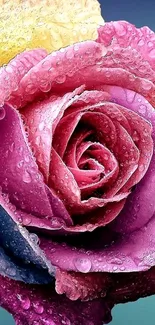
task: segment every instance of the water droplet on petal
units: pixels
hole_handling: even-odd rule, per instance
[[[15,276],[16,275],[16,271],[15,268],[11,267],[7,268],[6,271],[7,275],[11,276]]]
[[[39,242],[39,238],[35,233],[31,233],[30,235],[30,239],[36,244],[40,243]]]
[[[36,313],[38,314],[42,314],[44,312],[44,308],[40,303],[36,302],[34,304],[33,302],[33,307]]]
[[[20,168],[23,166],[24,162],[25,161],[20,161],[17,163],[17,167]]]
[[[21,295],[17,295],[17,297],[20,301],[21,302],[21,306],[24,310],[28,310],[30,308],[31,304],[30,300],[27,296]]]
[[[150,58],[153,58],[154,60],[155,56],[155,49],[152,49],[149,53]]]
[[[25,158],[25,162],[29,163],[28,162],[30,161],[29,156],[25,156],[24,160]]]
[[[48,314],[52,315],[53,313],[53,309],[52,308],[48,308],[47,311]]]
[[[42,123],[41,121],[38,127],[40,131],[43,131],[45,126],[45,124],[43,120]]]
[[[32,323],[32,325],[40,325],[40,321],[34,320]]]
[[[71,321],[67,318],[66,318],[61,321],[63,325],[71,325]]]
[[[22,217],[22,223],[26,226],[31,224],[32,220],[31,216],[27,216],[23,219]]]
[[[66,79],[66,76],[64,75],[60,75],[56,78],[56,82],[60,84],[64,83]]]
[[[139,108],[139,113],[143,114],[143,116],[146,112],[146,106],[144,105],[140,105]]]
[[[0,120],[4,119],[5,115],[6,115],[6,112],[4,108],[2,107],[0,107]]]
[[[145,169],[145,165],[143,164],[141,164],[138,168],[140,172],[143,172]]]
[[[13,141],[12,143],[9,147],[10,152],[14,152],[13,151],[15,147],[15,143]]]
[[[139,46],[143,46],[145,43],[143,42],[145,41],[141,39],[138,43]]]
[[[79,271],[83,273],[87,273],[90,272],[92,265],[90,259],[86,258],[77,258],[74,262],[75,266],[77,269]]]
[[[29,172],[25,171],[22,178],[23,178],[23,182],[26,183],[30,183],[31,181],[31,176]]]
[[[79,44],[77,44],[73,45],[73,47],[74,51],[78,51],[80,47]]]
[[[115,258],[111,260],[110,263],[120,265],[123,263],[121,259],[119,258]]]
[[[47,319],[42,319],[42,324],[45,325],[56,325],[56,324],[53,320]],[[39,323],[39,325],[40,325],[40,324]]]

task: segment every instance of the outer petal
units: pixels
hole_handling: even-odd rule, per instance
[[[61,92],[72,91],[77,87],[85,84],[87,89],[94,89],[102,84],[108,84],[126,87],[132,90],[134,90],[142,94],[150,100],[154,98],[155,94],[155,85],[149,80],[143,78],[146,76],[139,77],[130,72],[121,68],[109,68],[109,66],[106,62],[106,58],[107,48],[102,44],[91,41],[85,41],[66,48],[61,51],[54,52],[48,56],[34,68],[32,68],[26,76],[22,80],[18,88],[14,93],[15,98],[19,100],[19,107],[23,106],[28,102],[32,101],[39,96],[44,96],[51,88],[53,92]],[[13,99],[9,102],[13,104]]]
[[[60,325],[64,324],[68,325],[72,324],[81,325],[102,325],[104,320],[111,321],[110,312],[110,307],[112,307],[112,303],[108,305],[103,299],[100,299],[88,302],[73,302],[66,298],[58,295],[56,293],[53,286],[33,286],[25,285],[21,283],[13,281],[3,277],[0,277],[0,298],[1,306],[5,308],[12,313],[15,319],[17,325]]]
[[[23,262],[13,257],[11,257],[5,252],[3,248],[0,247],[0,275],[2,275],[13,279],[17,281],[23,281],[27,283],[42,284],[46,284],[50,282],[53,282],[53,278],[48,274],[48,272],[43,269],[40,269],[31,264],[30,265]]]
[[[147,27],[137,28],[129,22],[124,21],[108,22],[103,26],[98,29],[98,37],[97,42],[102,43],[107,47],[110,55],[107,59],[109,62],[109,66],[114,67],[123,67],[125,70],[132,71],[134,70],[136,75],[146,78],[154,82],[155,80],[154,63],[155,65],[155,33]],[[140,68],[139,70],[138,65]],[[134,60],[131,59],[134,58]]]
[[[0,68],[0,82],[1,86],[0,93],[0,103],[3,104],[6,100],[10,98],[10,96],[11,92],[17,89],[20,82],[23,76],[34,66],[40,61],[44,58],[45,58],[47,54],[46,50],[42,49],[37,49],[35,50],[27,51],[20,54],[10,61],[10,63],[5,67]]]
[[[62,242],[57,243],[51,240],[41,239],[41,247],[52,264],[55,265],[63,270],[81,272],[81,273],[100,272],[132,272],[148,270],[150,267],[154,266],[155,256],[154,246],[155,246],[154,234],[155,228],[155,215],[148,224],[140,229],[135,231],[129,235],[119,236],[115,233],[110,233],[110,237],[106,238],[107,229],[102,229],[101,232],[97,231],[90,234],[79,237],[77,242],[76,238],[70,239],[68,244],[60,243]],[[99,240],[96,242],[96,237]]]
[[[0,181],[2,192],[9,195],[8,199],[15,205],[18,210],[34,215],[38,220],[38,224],[40,219],[50,222],[50,221],[54,215],[46,190],[42,175],[38,172],[38,167],[33,156],[27,140],[22,121],[17,111],[16,111],[11,107],[5,104],[3,117],[0,121],[0,153],[1,157],[0,172]],[[59,199],[51,192],[50,194],[55,201],[59,202]],[[16,220],[20,222],[20,214],[15,215]],[[58,216],[64,219],[64,214]],[[70,218],[68,214],[68,220],[70,224]]]
[[[145,128],[144,131],[144,137],[143,141],[145,149],[144,147],[143,157],[144,161],[139,166],[141,173],[147,166],[148,170],[142,180],[140,182],[136,187],[133,192],[128,198],[126,204],[124,208],[118,217],[114,226],[114,229],[119,232],[128,233],[143,226],[148,223],[153,214],[155,210],[154,198],[155,194],[155,180],[154,182],[155,174],[155,151],[153,155],[148,169],[148,166],[148,161],[150,161],[150,156],[149,152],[151,145],[148,141],[147,137],[148,133],[148,129],[145,137]],[[129,90],[118,87],[105,86],[106,91],[110,93],[113,101],[132,111],[137,113],[148,121],[152,126],[152,136],[154,142],[155,140],[155,112],[153,107],[140,95],[133,92]],[[138,134],[138,127],[135,136],[136,134],[137,139],[135,140],[140,140],[142,130],[139,130]]]
[[[25,267],[25,273],[28,264],[28,268],[31,272],[31,266],[33,272],[34,266],[35,266],[42,270],[45,269],[45,272],[40,272],[46,277],[48,282],[52,280],[49,278],[48,272],[54,276],[55,269],[47,259],[46,257],[39,247],[38,242],[39,244],[39,239],[37,235],[33,234],[29,234],[29,232],[20,225],[14,221],[15,217],[16,211],[10,202],[6,201],[5,197],[0,197],[0,214],[1,218],[0,237],[0,245],[5,248],[9,255],[11,254],[14,263],[18,258],[17,265],[19,268],[19,275],[21,272],[21,279],[22,277],[22,269],[20,273],[20,264],[22,268]],[[26,276],[22,278],[26,282]],[[31,279],[31,275],[27,277],[27,278]],[[10,271],[10,277],[13,275]],[[39,273],[39,271],[36,270],[36,273]]]

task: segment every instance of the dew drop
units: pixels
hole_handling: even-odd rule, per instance
[[[16,271],[15,268],[10,267],[6,269],[6,271],[7,275],[11,276],[15,276],[16,275]]]
[[[30,161],[29,156],[25,156],[24,160],[25,158],[25,162],[29,163],[28,162]]]
[[[86,258],[77,258],[74,262],[75,266],[77,269],[79,271],[83,273],[88,273],[91,269],[92,265],[90,259]]]
[[[71,325],[71,321],[67,318],[66,318],[61,321],[63,325]]]
[[[4,119],[5,115],[6,117],[6,112],[4,108],[2,107],[0,107],[0,120]]]
[[[30,239],[36,244],[40,243],[39,242],[39,238],[35,233],[31,233],[30,235]]]
[[[146,106],[144,105],[140,105],[139,108],[139,113],[143,114],[143,116],[146,112]]]
[[[15,147],[15,143],[13,141],[12,143],[9,147],[10,152],[14,152],[13,151]]]
[[[32,323],[32,325],[40,325],[40,321],[38,321],[34,320]]]
[[[22,218],[22,223],[26,226],[31,224],[32,220],[31,216],[26,216],[23,220]],[[20,218],[21,218],[21,217],[20,216]]]
[[[41,137],[39,136],[37,136],[35,140],[36,145],[39,146],[41,141]]]
[[[143,164],[141,164],[138,168],[140,172],[143,172],[145,169],[145,165]]]
[[[56,325],[56,324],[53,320],[47,319],[42,319],[42,324],[45,325]],[[39,323],[39,325],[40,325],[40,324]]]
[[[111,260],[110,263],[120,265],[123,263],[121,259],[119,258],[115,258]]]
[[[136,141],[136,142],[140,140],[140,138],[138,132],[136,130],[134,131],[132,136],[134,141]]]
[[[64,75],[60,75],[56,78],[56,82],[60,84],[64,83],[66,79],[66,76]]]
[[[40,303],[36,302],[34,304],[33,302],[33,307],[36,313],[38,314],[42,314],[44,312],[44,308]]]
[[[153,45],[153,44],[150,40],[148,43],[148,47],[152,47]]]
[[[31,305],[30,300],[27,296],[17,295],[17,297],[20,301],[21,303],[21,307],[25,310],[29,310],[29,309]]]
[[[109,158],[107,154],[105,154],[104,157],[105,160],[109,160],[107,159]]]
[[[17,163],[17,167],[20,168],[23,166],[24,162],[25,161],[20,161]]]
[[[29,172],[25,171],[22,178],[24,183],[31,183],[31,176]]]
[[[145,44],[143,40],[141,39],[138,43],[139,46],[143,46]]]
[[[74,46],[73,44],[74,51],[78,51],[79,49],[79,44],[75,44]]]
[[[155,49],[152,49],[149,53],[150,58],[155,59]]]
[[[43,131],[45,126],[45,124],[43,120],[42,123],[41,121],[38,127],[40,131]]]
[[[48,314],[52,315],[53,313],[53,309],[52,308],[48,308],[47,311]]]

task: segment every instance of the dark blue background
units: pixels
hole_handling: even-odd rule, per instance
[[[102,9],[102,14],[105,20],[105,21],[116,20],[127,20],[132,23],[134,23],[138,27],[145,25],[149,26],[153,30],[155,31],[155,0],[146,0],[148,1],[140,0],[100,0],[101,5]],[[110,325],[155,325],[155,297],[147,297],[149,298],[141,299],[136,302],[123,305],[116,306],[113,310],[113,320]],[[13,319],[8,313],[1,309],[0,312],[0,325],[13,325],[14,323]]]

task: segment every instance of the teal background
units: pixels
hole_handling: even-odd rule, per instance
[[[112,310],[113,319],[110,325],[155,325],[155,297],[154,296],[141,299],[135,302],[125,304],[121,304],[114,307],[113,312]],[[15,323],[11,315],[7,312],[4,309],[0,308],[0,325],[15,325]]]
[[[146,0],[148,1],[140,0],[104,0],[100,0],[102,11],[103,16],[106,21],[115,20],[127,20],[133,23],[138,27],[145,25],[148,25],[151,29],[155,30],[155,0]],[[155,325],[155,297],[154,296],[140,299],[138,301],[114,307],[112,314],[113,314],[113,320],[109,325]],[[11,315],[1,308],[0,309],[0,325],[14,325],[15,323]]]

